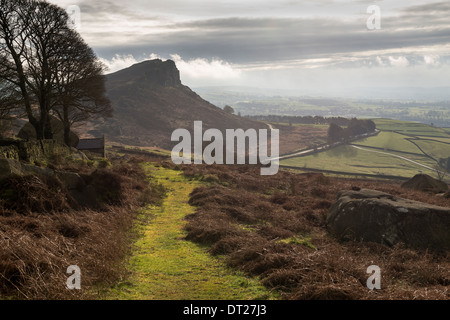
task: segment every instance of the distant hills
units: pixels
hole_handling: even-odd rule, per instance
[[[238,98],[237,101],[242,100],[242,97],[252,97],[252,100],[263,99],[269,97],[274,97],[278,96],[285,97],[310,98],[346,100],[385,100],[408,101],[450,101],[450,87],[353,87],[338,87],[334,89],[327,88],[323,88],[316,90],[309,90],[306,88],[299,88],[295,89],[289,88],[261,88],[241,86],[204,86],[192,88],[203,97],[214,103],[214,98],[221,98],[225,94],[229,96],[229,100]],[[227,101],[228,105],[234,101]]]
[[[79,130],[81,136],[100,136],[105,134],[109,142],[137,146],[155,146],[163,148],[170,148],[175,144],[170,141],[172,132],[179,128],[185,128],[192,131],[194,121],[203,121],[203,129],[215,128],[220,130],[241,128],[245,130],[249,128],[268,128],[265,124],[230,114],[203,99],[188,87],[181,83],[179,71],[174,62],[170,60],[164,61],[157,59],[139,63],[120,71],[107,75],[107,92],[114,109],[114,118],[92,122]]]
[[[280,90],[268,88],[264,90],[250,87],[199,87],[194,90],[205,99],[218,106],[230,105],[236,112],[240,112],[244,116],[309,116],[357,118],[384,118],[415,122],[442,127],[450,127],[450,88],[390,88],[373,88],[374,95],[368,95],[373,98],[362,98],[364,92],[369,92],[367,88],[362,92],[345,90],[338,91],[334,97],[325,93],[309,96],[287,90]],[[447,91],[447,95],[439,94]],[[400,97],[393,100],[392,97]]]

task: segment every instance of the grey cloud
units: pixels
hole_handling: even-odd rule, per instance
[[[160,54],[178,53],[188,58],[201,57],[218,57],[234,63],[249,63],[259,61],[302,59],[344,53],[354,53],[368,51],[445,44],[449,42],[450,26],[443,23],[440,28],[430,29],[418,29],[414,28],[420,19],[407,19],[400,21],[394,18],[388,18],[383,23],[383,29],[378,31],[367,31],[364,18],[351,22],[346,22],[336,19],[291,19],[269,18],[248,19],[244,18],[231,18],[229,19],[214,19],[175,24],[171,25],[172,32],[168,33],[130,36],[127,46],[128,53],[153,51]],[[118,51],[115,46],[107,49]]]
[[[202,14],[215,11],[230,12],[236,8],[198,1],[188,3],[175,0],[162,3],[132,0],[128,2],[114,1],[95,1],[79,0],[84,22],[83,34],[99,55],[108,59],[117,54],[132,54],[138,59],[151,53],[157,53],[165,58],[174,53],[180,54],[184,59],[217,57],[236,64],[270,63],[315,58],[336,58],[335,64],[340,66],[365,65],[374,61],[373,57],[366,58],[362,57],[353,63],[345,60],[341,62],[338,58],[344,55],[355,56],[370,51],[395,50],[402,49],[406,52],[420,46],[438,46],[450,43],[450,22],[448,18],[450,11],[450,3],[442,1],[424,5],[417,5],[417,1],[399,2],[405,6],[393,11],[392,3],[380,1],[374,2],[382,6],[382,30],[370,31],[366,29],[367,15],[364,6],[375,3],[361,0],[357,1],[314,0],[277,2],[277,7],[300,8],[304,5],[323,7],[324,13],[329,8],[335,8],[340,4],[350,6],[354,4],[362,10],[351,15],[352,11],[347,12],[345,17],[339,15],[331,17],[309,15],[297,10],[292,10],[293,15],[298,14],[297,19],[271,15],[268,9],[265,17],[255,15],[252,19],[244,15],[225,17],[202,19]],[[181,22],[172,16],[162,16],[163,12],[181,13],[190,4],[189,13],[199,10],[195,18]],[[146,26],[138,29],[131,28],[129,22],[140,22]],[[234,6],[250,7],[250,1],[241,3],[233,2]],[[111,32],[111,26],[123,26],[122,31]],[[415,60],[411,53],[409,57],[413,65]],[[261,7],[269,2],[263,1]]]
[[[134,21],[138,20],[143,21],[162,20],[161,16],[133,9],[133,6],[129,6],[125,1],[118,4],[112,1],[88,1],[84,0],[79,3],[83,18],[87,22],[101,22],[105,23],[112,22],[121,23],[129,21]]]
[[[449,13],[450,11],[450,4],[447,0],[442,2],[438,2],[430,3],[422,5],[416,5],[405,8],[402,11],[406,13],[415,13],[419,14],[430,13]]]
[[[276,0],[225,0],[221,1],[199,0],[171,0],[163,1],[131,0],[125,1],[113,0],[103,1],[73,0],[82,10],[82,34],[100,57],[111,60],[117,53],[123,56],[131,54],[135,60],[148,59],[151,52],[169,59],[171,54],[179,54],[185,61],[198,58],[218,58],[230,63],[242,72],[242,79],[233,79],[233,85],[239,84],[274,87],[311,88],[323,94],[325,88],[380,85],[433,85],[447,83],[450,66],[450,4],[447,0],[428,3],[423,0],[376,1],[370,0]],[[382,30],[369,31],[366,27],[367,7],[373,4],[380,4],[382,15]],[[206,84],[210,85],[211,79],[205,79]],[[61,0],[67,3],[72,0]]]

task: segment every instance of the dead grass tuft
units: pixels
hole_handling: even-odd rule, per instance
[[[16,212],[20,214],[26,215],[32,212],[39,212],[48,213],[69,211],[77,205],[63,184],[57,178],[51,177],[30,175],[28,176],[12,176],[3,180],[0,186],[0,202],[3,213],[8,212]]]

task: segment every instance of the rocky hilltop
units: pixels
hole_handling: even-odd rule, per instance
[[[180,79],[180,73],[174,62],[170,60],[164,61],[157,59],[140,63],[107,76],[107,90],[114,109],[114,118],[90,123],[80,131],[81,137],[106,135],[108,141],[120,144],[139,146],[155,146],[169,149],[175,144],[170,141],[172,132],[176,129],[181,128],[192,130],[194,121],[203,121],[203,129],[216,128],[221,130],[241,128],[245,130],[251,128],[259,129],[268,127],[265,124],[226,113],[221,109],[204,100],[187,86],[183,85]]]
[[[180,78],[180,73],[176,66],[174,61],[171,60],[163,61],[159,59],[141,62],[131,67],[112,74],[107,76],[108,79],[109,89],[117,87],[130,86],[155,89],[159,87],[168,87],[181,88],[182,84]]]

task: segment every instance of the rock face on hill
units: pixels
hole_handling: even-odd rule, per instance
[[[450,250],[450,208],[439,207],[419,202],[404,199],[385,193],[373,190],[363,189],[359,191],[343,191],[339,193],[337,202],[330,209],[327,219],[327,223],[330,231],[341,240],[352,240],[382,243],[391,246],[401,242],[415,248],[428,248]]]
[[[194,121],[203,121],[203,130],[214,128],[221,130],[241,128],[245,130],[251,128],[257,129],[268,128],[264,124],[230,114],[204,100],[189,88],[181,83],[179,71],[172,60],[162,61],[157,59],[140,63],[107,76],[107,91],[114,110],[114,117],[100,122],[94,122],[82,130],[92,136],[100,136],[105,133],[107,141],[138,146],[155,146],[170,149],[176,144],[170,141],[172,133],[175,129],[184,128],[192,131]]]
[[[418,174],[411,179],[402,184],[402,188],[405,188],[414,190],[430,192],[437,193],[445,193],[449,189],[448,185],[444,182],[435,179],[428,175],[424,174]]]
[[[155,89],[159,87],[167,87],[180,88],[183,86],[180,79],[180,74],[175,64],[171,59],[164,62],[158,59],[155,60],[142,62],[131,67],[114,73],[107,76],[108,80],[109,89],[117,87],[121,87],[134,84],[135,86],[145,88],[151,88]]]

